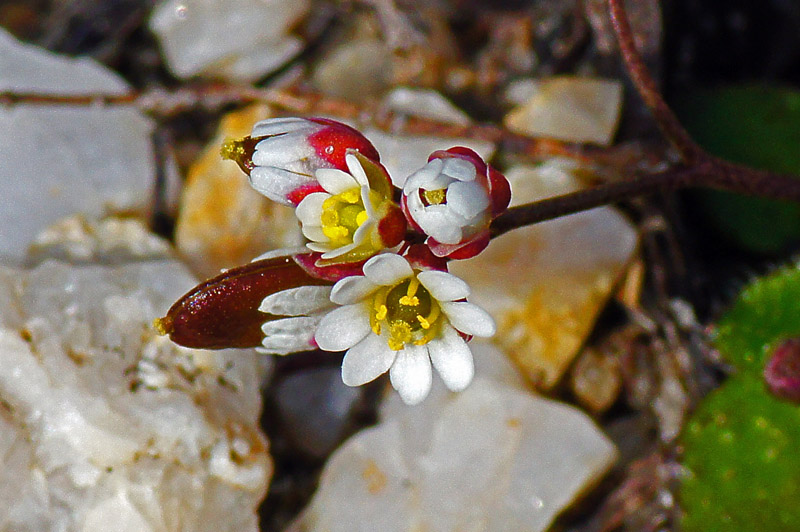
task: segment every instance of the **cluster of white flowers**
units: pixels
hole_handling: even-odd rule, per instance
[[[294,257],[310,276],[332,282],[332,286],[300,286],[274,292],[263,299],[259,310],[271,317],[261,327],[264,336],[260,351],[279,355],[316,348],[328,351],[346,351],[341,368],[344,383],[358,387],[388,371],[392,385],[407,404],[416,404],[428,396],[434,367],[447,387],[455,392],[464,389],[472,380],[474,368],[468,341],[472,336],[491,337],[496,329],[490,314],[468,301],[469,288],[464,281],[447,272],[447,260],[472,257],[488,245],[490,222],[507,208],[511,198],[507,180],[469,149],[458,147],[433,153],[427,164],[395,188],[374,147],[354,128],[327,119],[269,119],[255,125],[251,136],[227,148],[226,155],[236,160],[249,175],[254,188],[277,202],[295,206],[309,252]]]

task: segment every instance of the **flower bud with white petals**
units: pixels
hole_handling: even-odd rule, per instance
[[[379,154],[372,144],[358,131],[342,123],[322,118],[276,118],[260,121],[254,125],[251,135],[242,139],[225,143],[222,150],[223,157],[234,160],[249,176],[252,187],[274,201],[295,207],[310,193],[323,191],[316,179],[315,172],[320,168],[347,170],[345,158],[348,150],[360,152],[374,161],[379,161]]]
[[[483,250],[489,242],[489,228],[491,221],[505,211],[510,201],[510,185],[502,174],[486,164],[474,151],[460,146],[445,150],[436,151],[430,156],[428,164],[407,178],[403,186],[402,207],[407,219],[413,228],[427,235],[426,244],[436,256],[457,259],[469,258]]]

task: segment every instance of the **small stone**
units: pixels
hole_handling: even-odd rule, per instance
[[[309,11],[310,0],[165,0],[156,7],[149,22],[150,28],[158,37],[170,70],[180,78],[189,78],[196,75],[227,78],[237,81],[255,81],[279,67],[302,49],[302,40],[289,34],[291,30]]]
[[[308,454],[317,458],[324,458],[338,446],[350,425],[352,412],[361,397],[361,389],[347,386],[342,382],[341,369],[337,367],[300,371],[288,376],[272,387],[272,391],[285,428],[294,444]]]
[[[352,436],[329,460],[321,477],[320,486],[311,503],[290,530],[338,532],[368,531],[399,532],[418,530],[493,532],[498,531],[546,531],[557,514],[598,481],[613,463],[617,454],[613,445],[583,413],[571,407],[493,380],[478,373],[474,382],[464,391],[453,395],[437,385],[430,397],[415,407],[402,406],[390,396],[391,407],[384,410],[382,423]],[[476,358],[503,356],[485,344],[476,348]]]
[[[0,227],[13,229],[0,231],[0,261],[17,265],[23,260],[27,248],[37,233],[60,218],[77,213],[96,218],[118,212],[146,214],[154,194],[156,170],[151,138],[154,125],[133,106],[117,105],[111,107],[70,105],[58,106],[21,104],[0,108],[0,209]],[[127,90],[123,81],[94,61],[70,59],[18,42],[0,29],[0,90],[65,94],[84,93],[121,94]]]
[[[126,82],[118,75],[92,59],[79,57],[75,58],[49,52],[40,47],[20,42],[4,29],[0,27],[0,91],[31,92],[62,95],[96,93],[115,95],[124,94],[129,90]]]
[[[451,272],[468,282],[473,291],[469,299],[489,311],[497,321],[498,331],[495,339],[532,383],[543,389],[552,388],[560,379],[580,349],[618,279],[633,256],[637,240],[636,229],[612,208],[603,207],[514,230],[492,241],[485,251],[472,259],[450,262]],[[539,166],[517,166],[506,172],[512,188],[512,206],[576,190],[581,186],[576,176],[581,168],[569,161],[552,160]]]
[[[383,42],[369,38],[362,38],[342,44],[330,52],[318,63],[312,75],[312,82],[317,89],[331,96],[356,101],[360,101],[369,96],[377,96],[388,87],[391,64],[389,51]]]
[[[246,176],[234,162],[222,159],[219,149],[228,138],[240,138],[250,134],[253,124],[270,116],[270,110],[265,105],[254,105],[225,116],[217,133],[199,159],[189,169],[176,224],[176,247],[199,277],[215,276],[220,270],[244,264],[268,250],[301,245],[304,241],[293,209],[271,201],[252,189]]]
[[[26,263],[30,265],[38,264],[46,259],[54,259],[75,264],[88,263],[117,264],[168,257],[172,250],[165,241],[149,232],[142,222],[135,219],[109,218],[101,220],[90,220],[79,214],[59,221],[41,232],[34,240],[30,247]]]
[[[580,403],[596,414],[602,413],[613,405],[620,393],[622,381],[619,363],[617,359],[610,355],[591,348],[586,348],[576,361],[571,373],[571,388]]]
[[[541,80],[536,85],[530,98],[526,103],[508,113],[504,120],[506,127],[515,132],[531,136],[552,138],[570,142],[584,142],[607,146],[611,143],[618,124],[622,100],[622,85],[619,81],[561,76]],[[527,91],[532,89],[526,85]]]
[[[465,126],[470,124],[471,120],[465,112],[458,108],[438,92],[428,89],[418,89],[406,87],[398,87],[389,92],[384,99],[384,105],[392,111],[410,116],[420,117],[443,123]]]
[[[87,264],[76,266],[50,260],[31,270],[0,267],[0,412],[0,453],[4,458],[0,474],[0,489],[2,529],[71,532],[117,530],[143,532],[213,532],[258,530],[257,508],[266,491],[272,469],[266,441],[258,426],[261,403],[259,389],[264,367],[253,350],[200,351],[179,347],[151,329],[152,318],[162,315],[173,301],[196,282],[178,262],[160,259],[113,266]]]

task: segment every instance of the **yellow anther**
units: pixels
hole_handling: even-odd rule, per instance
[[[324,235],[334,242],[345,240],[351,235],[348,229],[342,226],[336,225],[331,226],[323,226],[322,231]]]
[[[377,310],[375,316],[378,321],[385,319],[388,312],[386,305],[380,305],[380,306]]]
[[[424,199],[428,205],[437,205],[445,203],[446,199],[446,189],[439,189],[437,190],[425,190],[421,193]]]
[[[429,329],[431,325],[429,321],[429,320],[420,315],[415,316],[423,329],[427,330]]]
[[[361,202],[361,193],[360,188],[352,188],[333,197],[339,197],[343,201],[350,204],[355,204]]]
[[[419,299],[415,296],[411,296],[405,295],[407,296],[404,296],[399,299],[399,303],[402,305],[409,306],[418,306],[419,304]]]
[[[368,217],[368,212],[367,214],[366,210],[362,210],[356,217],[356,223],[357,227],[360,227],[363,223],[367,221]]]

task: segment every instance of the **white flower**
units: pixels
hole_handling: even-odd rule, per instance
[[[261,327],[264,337],[261,347],[255,349],[262,353],[283,355],[292,353],[311,350],[317,348],[314,338],[314,333],[318,324],[326,312],[336,307],[330,300],[332,286],[302,286],[277,292],[264,298],[258,310],[269,315],[287,317],[266,321]]]
[[[388,176],[382,166],[351,150],[345,156],[348,172],[332,168],[316,169],[315,178],[324,191],[309,193],[299,204],[295,212],[302,225],[303,234],[311,241],[306,246],[313,251],[320,252],[322,260],[356,261],[366,259],[381,250],[398,244],[405,234],[406,226],[402,213],[393,201],[391,184]]]
[[[425,233],[441,243],[448,244],[457,244],[463,240],[465,231],[474,226],[482,226],[488,216],[489,197],[488,192],[476,179],[476,168],[469,162],[458,158],[442,159],[437,158],[430,161],[427,165],[410,176],[405,183],[403,189],[409,214],[414,221]]]
[[[308,193],[320,190],[314,175],[319,168],[335,168],[346,170],[344,157],[348,150],[358,151],[377,161],[380,157],[372,144],[358,131],[344,124],[332,120],[319,118],[275,118],[256,123],[249,138],[254,144],[252,151],[242,148],[245,153],[237,154],[235,150],[224,153],[235,160],[249,173],[251,186],[274,201],[288,205],[297,205]]]
[[[436,256],[460,259],[471,257],[483,250],[489,242],[489,228],[491,221],[506,209],[510,200],[510,188],[505,177],[487,164],[472,150],[460,147],[434,152],[425,166],[407,178],[403,186],[402,207],[411,226],[428,236],[426,243]]]
[[[327,351],[347,351],[342,364],[342,378],[346,385],[357,386],[369,382],[388,370],[391,383],[406,404],[415,404],[426,398],[431,386],[433,364],[449,390],[460,391],[471,382],[474,372],[472,354],[464,336],[490,337],[495,333],[495,323],[485,311],[465,300],[470,290],[464,281],[446,272],[434,270],[416,271],[402,256],[387,253],[372,257],[363,266],[363,276],[345,277],[335,284],[330,295],[331,301],[341,306],[324,314],[314,335],[318,346]]]

